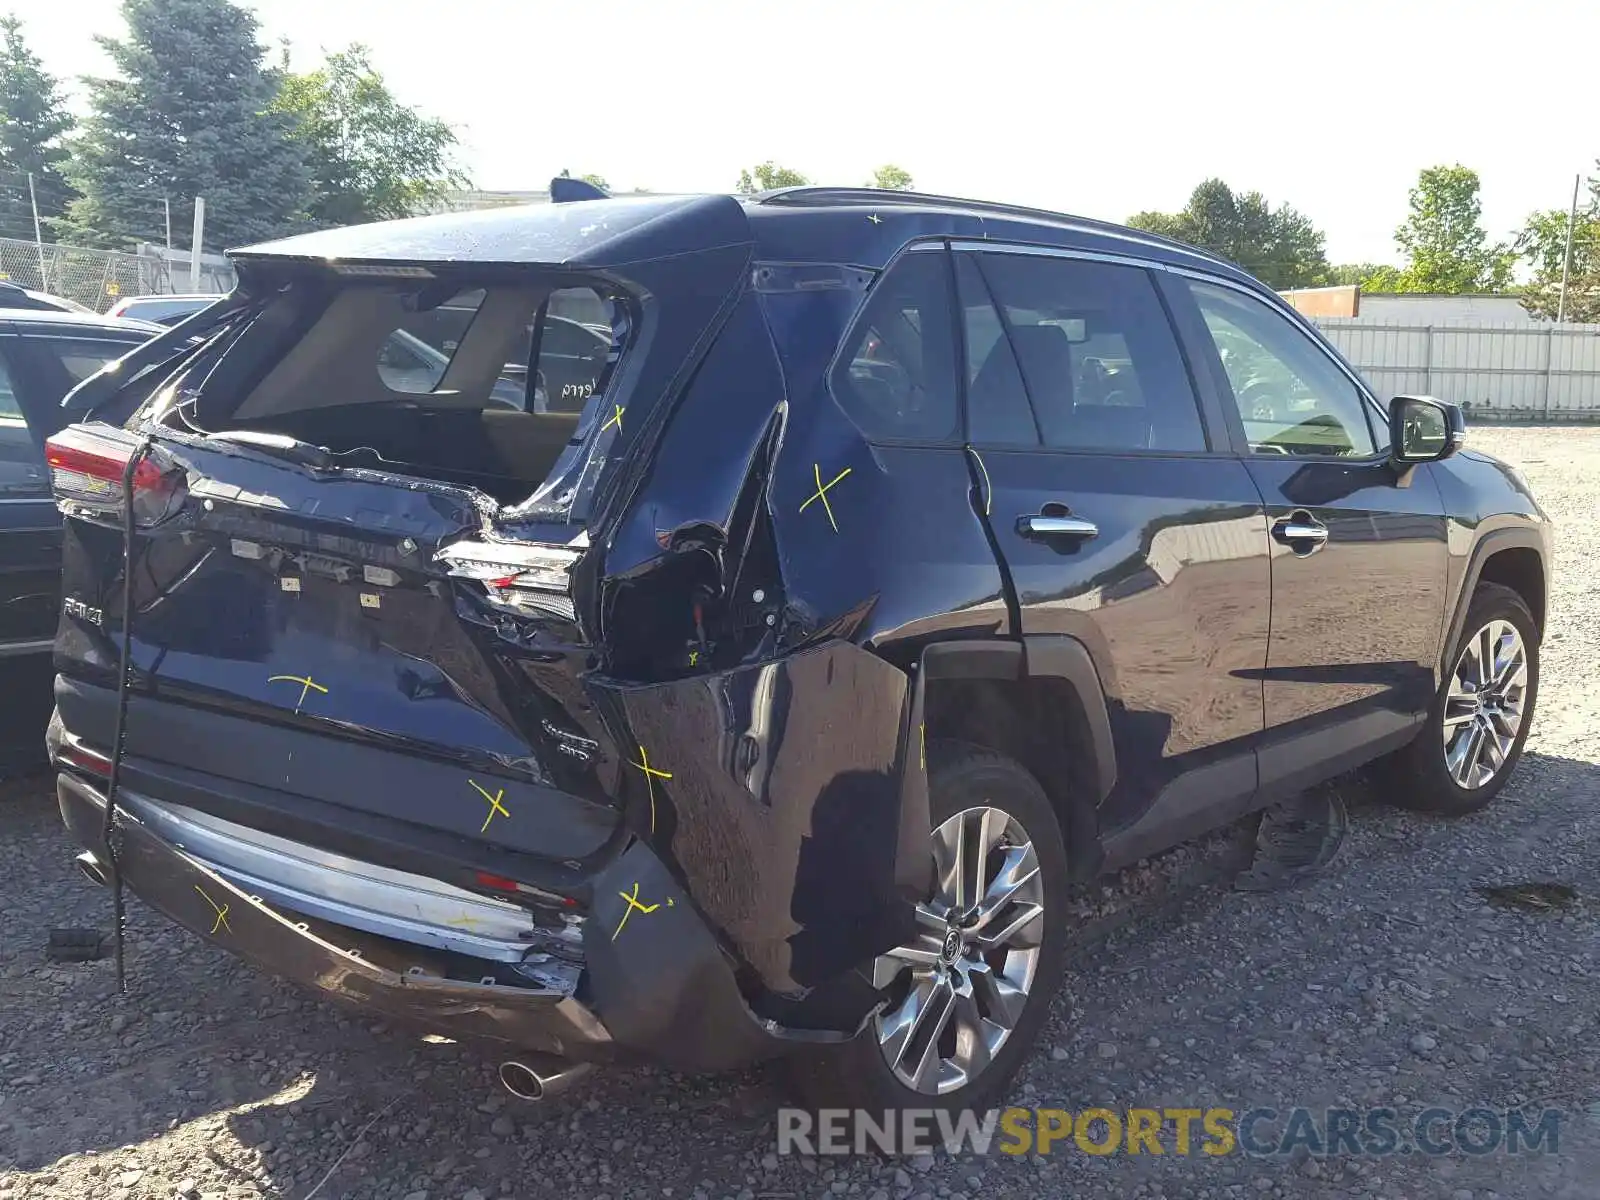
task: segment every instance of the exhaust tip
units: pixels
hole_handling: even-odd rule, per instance
[[[498,1069],[499,1081],[512,1094],[522,1100],[533,1102],[544,1098],[546,1091],[544,1081],[540,1074],[526,1064],[514,1060],[502,1063]]]
[[[102,886],[109,886],[109,873],[103,863],[90,851],[84,851],[75,857],[74,861],[81,873],[90,881]]]

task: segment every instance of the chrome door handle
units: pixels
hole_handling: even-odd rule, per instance
[[[1292,545],[1298,544],[1308,544],[1312,550],[1327,542],[1329,535],[1327,527],[1321,524],[1290,517],[1276,522],[1272,527],[1274,536],[1281,542]]]
[[[1029,515],[1018,519],[1018,532],[1025,536],[1040,537],[1068,537],[1086,539],[1097,537],[1099,530],[1094,522],[1074,516]]]

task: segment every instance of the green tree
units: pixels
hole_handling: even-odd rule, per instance
[[[1413,290],[1407,286],[1405,272],[1394,266],[1380,265],[1359,281],[1364,292],[1389,294]]]
[[[874,171],[873,177],[867,186],[879,189],[888,190],[910,191],[914,187],[912,175],[901,167],[891,164],[885,164]]]
[[[1187,229],[1181,214],[1170,214],[1151,210],[1137,213],[1128,218],[1127,223],[1131,227],[1166,237],[1183,240]]]
[[[1424,168],[1409,195],[1409,213],[1394,235],[1407,260],[1396,290],[1450,294],[1501,290],[1508,285],[1514,256],[1505,245],[1491,244],[1481,222],[1480,180],[1476,171],[1460,165]]]
[[[780,166],[769,160],[749,169],[741,170],[737,190],[741,194],[749,195],[778,188],[807,185],[810,181],[805,175],[788,168]]]
[[[316,226],[337,226],[410,216],[426,210],[446,192],[467,182],[452,160],[458,138],[447,123],[426,117],[395,99],[363,45],[353,44],[347,50],[328,55],[322,66],[308,73],[286,75],[275,108],[290,116],[313,180],[308,216]]]
[[[61,215],[68,200],[75,195],[60,169],[70,154],[63,140],[75,123],[67,111],[57,80],[43,69],[42,62],[26,45],[17,16],[0,16],[0,236],[33,238],[34,232],[27,177],[31,174],[40,215],[47,220]]]
[[[1354,263],[1352,264],[1336,264],[1329,267],[1326,278],[1327,285],[1360,285],[1366,288],[1368,280],[1382,277],[1382,273],[1394,271],[1394,268],[1374,263]]]
[[[162,236],[162,198],[170,198],[175,232],[187,227],[195,196],[206,199],[205,245],[218,248],[252,242],[304,227],[311,193],[304,143],[294,137],[293,116],[276,108],[280,84],[278,73],[265,69],[254,16],[226,0],[121,0],[126,38],[96,37],[117,70],[116,77],[87,79],[90,111],[68,176],[83,194],[71,204],[62,227],[69,237],[86,244],[115,247]]]
[[[611,189],[609,184],[605,177],[597,173],[588,173],[578,177],[587,183],[609,193]],[[558,175],[562,178],[573,178],[570,170],[564,168]]]
[[[1568,211],[1547,210],[1531,214],[1515,242],[1515,251],[1533,267],[1533,274],[1521,300],[1525,309],[1536,317],[1553,320],[1563,312],[1561,293],[1563,262],[1567,256]],[[1587,196],[1581,199],[1573,226],[1564,315],[1565,320],[1600,324],[1600,176],[1589,178]]]
[[[1273,209],[1260,192],[1235,193],[1222,179],[1212,178],[1197,185],[1184,208],[1179,213],[1140,212],[1128,219],[1131,226],[1195,245],[1236,263],[1274,288],[1314,286],[1324,282],[1328,270],[1324,236],[1307,217],[1285,203]]]

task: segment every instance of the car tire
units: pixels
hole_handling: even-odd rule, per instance
[[[921,907],[925,913],[943,909],[951,896],[947,867],[953,830],[968,850],[992,838],[979,881],[970,866],[962,902],[980,896],[967,920],[940,931],[922,922],[916,943],[879,958],[869,968],[887,1003],[852,1041],[807,1052],[786,1060],[790,1084],[811,1108],[861,1108],[873,1113],[911,1109],[989,1109],[998,1101],[1033,1046],[1061,980],[1067,928],[1062,916],[1067,887],[1066,855],[1057,815],[1035,776],[1007,756],[958,742],[929,742],[927,764],[935,862],[934,895]],[[1028,879],[1007,901],[979,914],[985,900],[998,900],[1000,877],[1008,872],[1008,882]],[[1000,942],[999,935],[1023,922],[1022,930],[1010,943],[984,951],[978,937]],[[938,954],[935,963],[913,965],[894,956],[905,951]],[[950,927],[961,949],[951,962]],[[936,1025],[941,1031],[939,1043],[927,1035]]]
[[[1521,755],[1533,719],[1539,679],[1539,632],[1531,613],[1519,593],[1500,585],[1485,582],[1475,590],[1459,637],[1447,659],[1441,685],[1418,737],[1391,758],[1386,776],[1394,801],[1402,807],[1449,816],[1467,815],[1486,807],[1503,787]],[[1495,663],[1486,684],[1478,664],[1486,657]]]

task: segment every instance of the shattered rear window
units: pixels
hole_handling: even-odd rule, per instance
[[[531,467],[527,489],[514,501],[506,486],[499,489],[501,499],[540,519],[581,522],[621,425],[607,393],[634,324],[624,295],[592,286],[552,287],[552,275],[537,271],[481,273],[462,271],[449,278],[383,277],[298,281],[263,300],[193,406],[174,415],[194,432],[248,427],[296,434],[318,410],[371,411],[371,422],[380,423],[398,407],[499,414],[492,427],[505,446],[522,445],[504,410],[526,414],[542,424],[526,438],[540,450],[549,445],[554,464],[536,487],[540,458],[523,456],[512,461]],[[368,447],[348,433],[326,440],[308,435],[337,453],[365,452],[383,462],[397,461],[370,447],[381,444],[381,424],[358,426],[373,433]],[[399,464],[415,475],[428,461],[414,457]]]
[[[512,389],[525,393],[517,406],[536,413],[578,413],[597,388],[612,345],[612,302],[589,288],[564,288],[550,294],[541,309],[530,310],[500,372],[496,398],[508,399]],[[488,293],[482,288],[461,291],[440,305],[406,313],[379,351],[379,373],[388,387],[399,392],[424,394],[436,391],[471,328]],[[533,369],[531,395],[527,394],[530,363]]]

